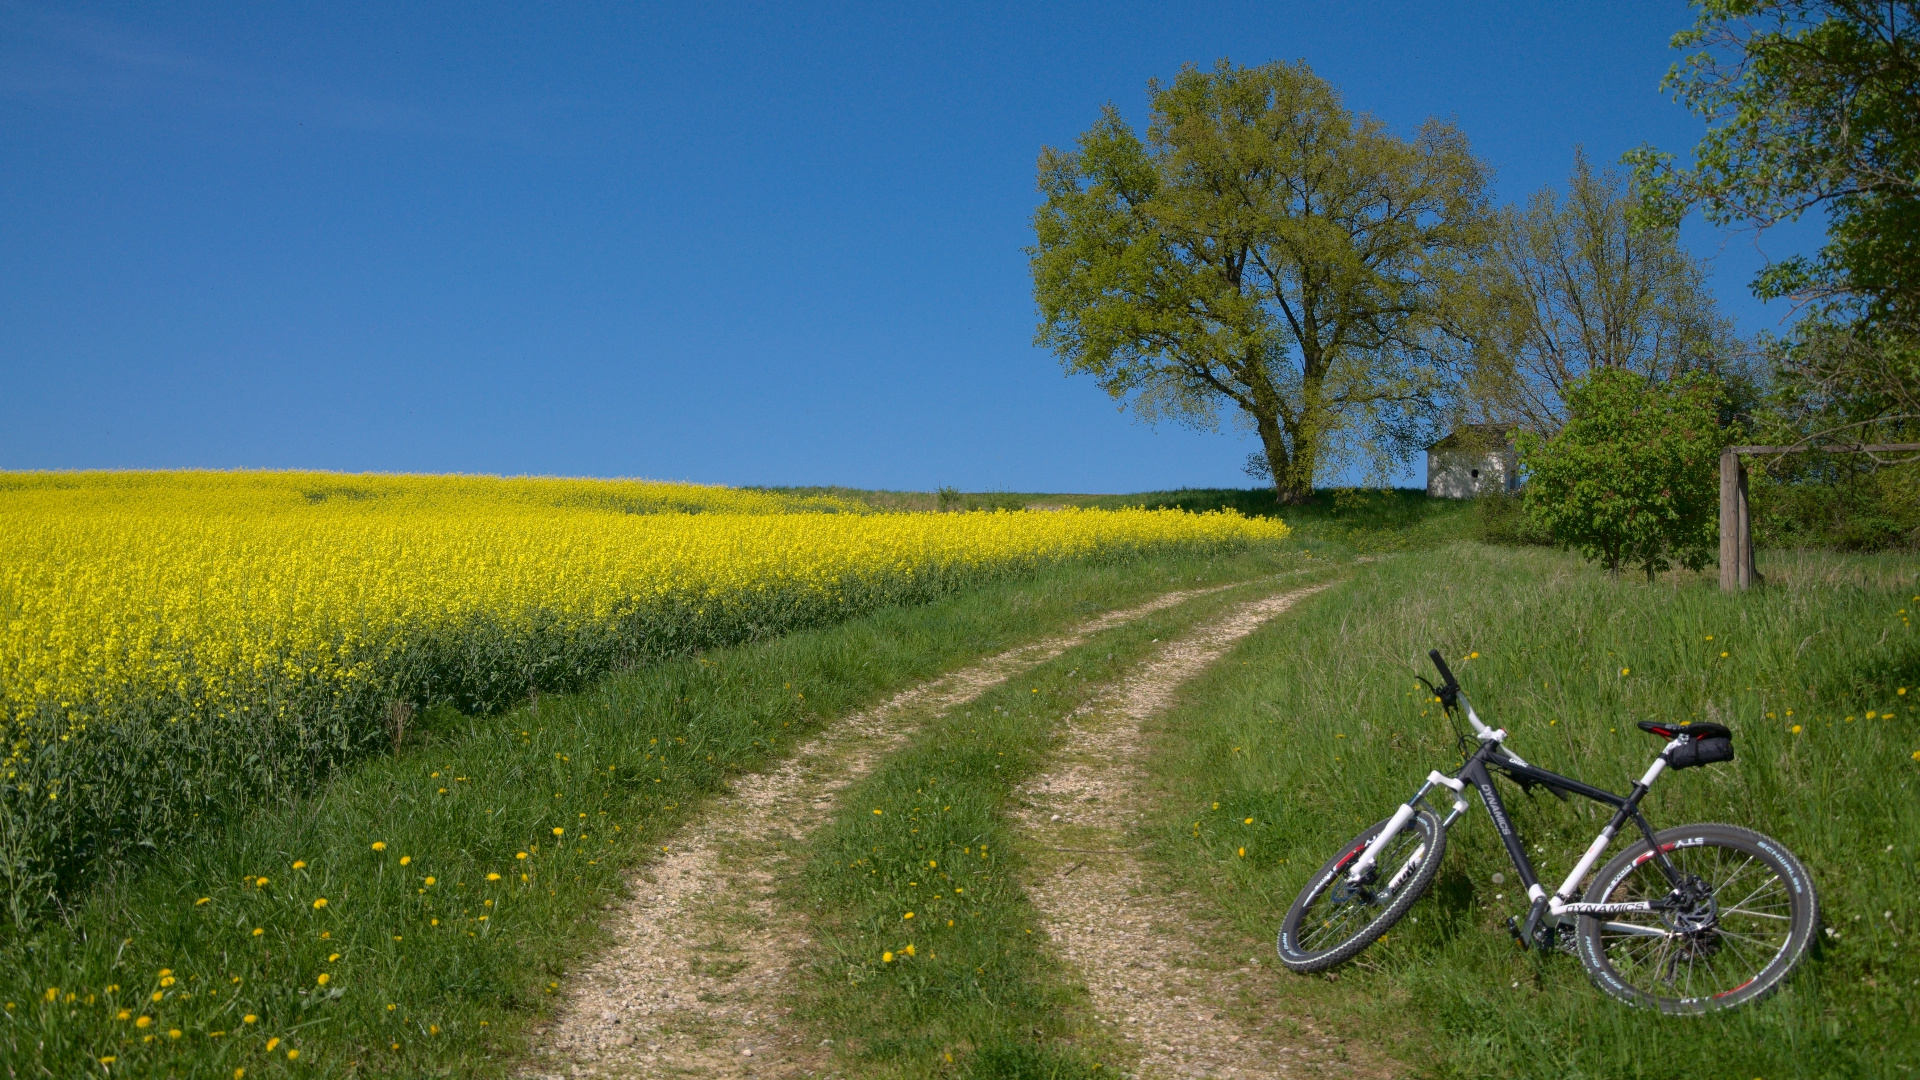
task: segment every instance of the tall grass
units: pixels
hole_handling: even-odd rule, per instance
[[[1236,928],[1232,947],[1269,950],[1279,919],[1308,875],[1344,840],[1389,812],[1433,769],[1459,764],[1455,739],[1414,676],[1428,673],[1427,648],[1448,654],[1482,717],[1513,732],[1509,746],[1532,762],[1623,792],[1659,749],[1634,721],[1705,719],[1733,728],[1735,761],[1664,778],[1645,807],[1656,827],[1699,821],[1728,821],[1776,836],[1805,860],[1820,892],[1825,928],[1803,968],[1768,1002],[1705,1018],[1666,1018],[1624,1008],[1601,997],[1572,958],[1521,953],[1502,924],[1527,906],[1499,843],[1479,808],[1454,830],[1440,878],[1409,919],[1334,980],[1275,975],[1274,1000],[1399,1037],[1402,1057],[1438,1077],[1893,1077],[1920,1066],[1920,660],[1920,565],[1807,554],[1769,557],[1776,573],[1767,589],[1725,595],[1710,575],[1675,575],[1654,586],[1614,582],[1563,554],[1465,544],[1379,561],[1252,638],[1165,720],[1155,763],[1171,789],[1192,794],[1162,808],[1154,848],[1169,874],[1210,882],[1211,905]],[[1604,821],[1603,807],[1526,798],[1509,786],[1511,810],[1543,876],[1555,885]]]

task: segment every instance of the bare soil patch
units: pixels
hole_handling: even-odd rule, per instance
[[[1055,636],[1012,649],[917,686],[828,727],[771,771],[742,777],[729,793],[714,800],[687,832],[632,877],[629,897],[613,910],[614,945],[576,979],[557,1020],[544,1030],[526,1074],[539,1077],[605,1076],[730,1077],[806,1075],[827,1060],[827,1053],[785,1024],[785,1000],[799,949],[809,943],[804,917],[776,906],[776,883],[791,872],[803,839],[828,819],[840,794],[933,716],[967,702],[1022,671],[1044,662],[1103,631],[1204,594],[1244,585],[1234,584],[1171,592],[1136,607],[1108,613]]]

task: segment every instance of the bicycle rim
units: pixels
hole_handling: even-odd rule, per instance
[[[1771,990],[1797,963],[1811,936],[1813,899],[1802,869],[1777,844],[1743,830],[1710,827],[1662,832],[1661,845],[1680,875],[1696,877],[1706,884],[1712,897],[1711,919],[1705,925],[1691,924],[1671,913],[1649,912],[1582,919],[1582,957],[1601,988],[1624,1000],[1673,1012],[1701,1012],[1751,1001]],[[1588,902],[1618,903],[1664,899],[1672,887],[1648,850],[1629,854],[1605,869],[1588,895]]]

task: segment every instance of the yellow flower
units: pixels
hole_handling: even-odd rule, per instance
[[[1796,735],[1801,733],[1802,729],[1801,725],[1796,724],[1791,727],[1791,733]]]
[[[244,1067],[237,1067],[234,1071],[233,1076],[233,1080],[243,1080],[245,1073]]]
[[[436,1035],[440,1032],[440,1028],[436,1025],[429,1025],[429,1034]]]
[[[903,920],[909,920],[914,918],[914,913],[910,911],[904,914]]]
[[[157,1002],[163,999],[164,995],[163,991],[154,991],[151,996],[151,1000]]]
[[[169,987],[175,984],[176,979],[170,975],[164,975],[160,980],[161,987]]]
[[[560,836],[564,835],[565,829],[562,827],[554,827],[552,830],[552,834],[556,836]]]
[[[1243,846],[1238,849],[1238,856],[1244,858],[1246,854],[1246,850],[1244,846]]]
[[[182,1037],[183,1032],[179,1029],[175,1028],[176,1029],[170,1029],[167,1034],[170,1039],[178,1039]]]
[[[49,987],[45,992],[44,998],[48,1002],[54,1002],[57,998],[60,990],[56,987]]]
[[[436,878],[432,876],[428,876],[424,878],[424,884],[428,886],[432,886],[436,884]]]
[[[264,934],[264,928],[256,927],[252,932],[252,936],[260,936]]]
[[[403,855],[399,861],[399,865],[406,866],[411,863],[411,856]]]
[[[306,861],[302,860],[296,860],[292,865],[292,869],[297,870],[305,868],[308,865]]]
[[[1251,825],[1255,819],[1250,816],[1243,819],[1243,824]]]
[[[382,841],[376,841],[371,844],[371,850],[378,852],[383,852],[386,848],[386,844]]]
[[[195,906],[201,906],[210,902],[211,897],[202,897],[195,901]]]
[[[312,906],[315,909],[321,909],[326,907],[328,903],[327,898],[321,897],[314,900]]]
[[[256,1014],[246,1014],[243,1018],[243,1023],[249,1025],[254,1024],[258,1018]]]
[[[516,860],[524,860],[528,858],[528,853],[524,851],[516,853]]]
[[[501,879],[501,875],[496,872],[489,872],[486,876],[486,880],[490,882],[493,881],[497,881]]]
[[[1620,670],[1620,676],[1627,676],[1630,672],[1630,668],[1622,667]]]
[[[270,879],[266,877],[262,876],[257,878],[254,883],[257,888],[264,888],[270,883]]]
[[[118,1011],[116,1018],[123,1021],[130,1019],[132,1014],[131,1014],[130,1010],[122,1009]]]
[[[317,976],[316,981],[318,985],[325,986],[330,980],[330,975],[327,973],[322,973]]]
[[[329,955],[328,962],[336,962],[340,957],[342,955],[336,952]]]
[[[151,1026],[153,1022],[151,1016],[142,1015],[134,1021],[136,1028],[144,1029]]]
[[[1723,651],[1719,654],[1722,658],[1726,658],[1729,656],[1729,652]]]
[[[906,955],[911,956],[917,955],[914,944],[909,943],[903,950]]]
[[[891,963],[894,959],[894,953],[891,951],[884,951],[882,957],[883,963]]]
[[[277,1048],[281,1041],[280,1037],[272,1037],[267,1041],[265,1048],[269,1052]]]
[[[287,1056],[288,1060],[297,1060],[300,1053],[298,1049],[289,1049],[287,1052]]]
[[[1480,654],[1476,651],[1469,654],[1469,659],[1478,659]]]

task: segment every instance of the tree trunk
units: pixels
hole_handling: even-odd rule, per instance
[[[1256,430],[1260,436],[1278,502],[1287,505],[1300,505],[1308,502],[1312,494],[1310,480],[1304,485],[1298,484],[1299,463],[1291,452],[1279,418],[1275,415],[1254,414]]]

